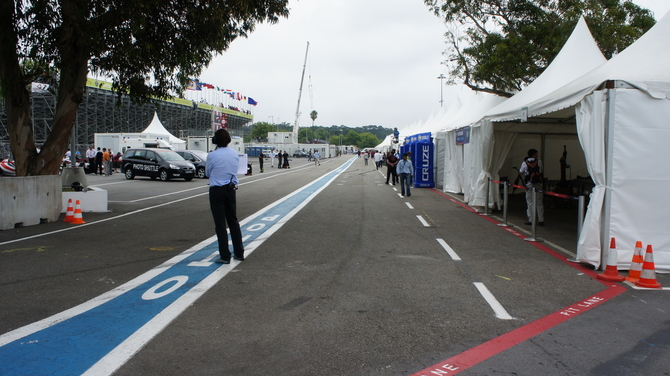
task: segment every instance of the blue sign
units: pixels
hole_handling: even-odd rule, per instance
[[[427,143],[431,142],[431,134],[432,133],[428,132],[427,133],[423,133],[410,136],[405,139],[406,143],[429,142]]]
[[[470,127],[465,127],[467,128],[458,129],[456,132],[456,144],[458,145],[467,144],[469,143],[470,135]]]
[[[412,160],[415,173],[413,186],[416,188],[432,188],[435,186],[434,182],[433,171],[434,161],[433,163],[434,147],[432,143],[421,142],[411,145],[412,155]]]

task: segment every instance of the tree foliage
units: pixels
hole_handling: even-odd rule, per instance
[[[352,128],[344,126],[332,126],[327,128],[319,126],[307,127],[300,128],[298,132],[298,143],[314,143],[327,142],[333,145],[340,145],[340,138],[343,145],[353,145],[360,149],[374,147],[378,145],[387,135],[392,133],[392,129],[374,125]],[[265,139],[268,132],[275,131],[276,125],[263,122],[259,122],[252,125],[244,137],[245,142],[250,142],[254,139],[260,138]],[[287,123],[285,129],[279,129],[279,131],[291,131],[292,126]]]
[[[462,80],[464,84],[474,90],[488,92],[508,97],[531,82],[542,73],[560,51],[579,19],[583,15],[600,49],[608,59],[631,44],[656,23],[650,11],[640,7],[628,0],[423,0],[436,15],[445,19],[449,29],[446,34],[448,49],[444,52],[449,58],[444,62],[450,70],[450,83]]]
[[[225,51],[233,40],[254,30],[256,24],[262,22],[274,23],[281,17],[288,16],[288,0],[5,0],[0,3],[0,86],[5,99],[11,146],[19,176],[57,173],[60,160],[67,147],[78,105],[82,102],[88,72],[109,76],[115,90],[141,102],[153,98],[162,98],[181,93],[191,78],[198,76],[216,54]],[[29,104],[29,92],[27,88],[31,81],[50,71],[57,71],[57,103],[51,132],[39,154],[35,150]]]

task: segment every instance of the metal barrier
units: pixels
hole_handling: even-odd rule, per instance
[[[585,196],[581,195],[577,197],[551,192],[540,190],[532,188],[533,218],[531,230],[531,237],[523,240],[538,242],[544,241],[536,237],[537,223],[537,209],[536,211],[537,192],[542,193],[547,195],[565,199],[574,200],[578,200],[578,228],[577,239],[579,239],[580,233],[583,226],[583,222],[585,213]],[[508,227],[513,226],[507,223],[508,195],[508,186],[525,190],[529,187],[512,184],[506,181],[502,181],[492,180],[489,176],[487,179],[487,190],[484,213],[480,215],[488,215],[490,190],[491,183],[503,184],[503,222],[497,225],[503,227]]]

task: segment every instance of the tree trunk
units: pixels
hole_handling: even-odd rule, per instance
[[[61,0],[63,21],[59,31],[56,43],[60,57],[60,76],[56,110],[51,132],[43,148],[38,157],[36,172],[41,175],[56,174],[58,170],[68,146],[76,117],[78,106],[83,100],[88,70],[87,66],[90,55],[87,42],[82,39],[82,29],[85,25],[86,13],[85,8],[80,7],[77,0]],[[76,163],[76,150],[71,150],[71,161]]]
[[[0,75],[7,113],[8,129],[12,153],[15,161],[17,176],[46,175],[57,175],[68,146],[77,112],[78,106],[83,100],[88,70],[87,65],[89,57],[88,44],[80,38],[85,9],[78,8],[76,0],[64,0],[60,3],[63,8],[63,23],[59,32],[57,44],[60,56],[59,72],[60,76],[56,110],[51,131],[41,151],[37,153],[34,140],[33,123],[30,114],[30,92],[28,88],[31,79],[22,72],[17,53],[18,37],[13,33],[14,1],[0,1],[0,27],[3,31],[0,35]],[[76,161],[76,151],[72,150],[72,160]]]
[[[14,32],[13,20],[14,14],[14,1],[1,1],[0,6],[0,29],[4,30],[0,35],[0,76],[7,115],[8,129],[11,149],[15,162],[17,176],[33,175],[29,171],[33,171],[36,160],[37,152],[35,148],[32,121],[30,115],[30,91],[26,88],[28,81],[22,73],[16,51],[16,47],[18,38]]]

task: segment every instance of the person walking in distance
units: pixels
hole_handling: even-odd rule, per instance
[[[95,160],[95,168],[96,174],[101,175],[103,174],[102,170],[103,152],[102,152],[100,147],[98,147],[97,150]]]
[[[96,172],[95,165],[95,160],[96,152],[93,145],[90,145],[88,150],[86,152],[86,157],[88,158],[89,166],[89,173],[91,170],[94,174]]]
[[[368,166],[369,154],[368,152],[364,152],[364,157],[363,155],[364,161],[364,166]]]
[[[320,153],[317,151],[315,151],[314,154],[314,159],[315,165],[320,165]]]
[[[378,152],[374,154],[374,158],[376,170],[379,170],[381,167],[383,157],[382,153]]]
[[[102,148],[102,166],[103,164],[101,176],[102,175],[103,175],[107,176],[107,172],[109,167],[109,163],[111,159],[109,153],[108,153],[106,148]]]
[[[288,151],[284,151],[283,155],[284,163],[283,168],[287,168],[286,169],[290,168],[289,161],[289,156],[287,152]]]
[[[525,175],[527,188],[526,192],[527,212],[528,222],[524,223],[527,225],[531,225],[534,219],[532,193],[532,188],[535,188],[536,192],[536,206],[538,225],[543,226],[544,222],[543,194],[537,191],[542,189],[542,185],[543,181],[542,176],[542,164],[538,157],[538,151],[534,149],[530,149],[519,170],[520,173]]]
[[[399,161],[396,168],[399,176],[400,183],[401,187],[401,195],[405,197],[405,192],[407,197],[411,196],[410,186],[414,173],[412,162],[408,160],[409,155],[406,153],[402,155],[402,160]]]
[[[388,154],[386,159],[387,167],[387,177],[386,182],[387,186],[389,183],[389,179],[392,178],[391,181],[392,181],[392,185],[396,185],[397,179],[396,167],[398,163],[398,158],[394,155],[394,151],[392,149]]]
[[[261,152],[259,154],[259,166],[261,174],[263,172],[264,172],[263,168],[264,158],[265,157],[261,150]]]
[[[238,183],[237,174],[239,163],[239,157],[236,151],[227,147],[231,141],[229,133],[224,129],[220,129],[215,132],[212,142],[217,145],[216,149],[208,154],[206,161],[206,174],[209,178],[209,200],[217,237],[220,257],[214,261],[223,264],[230,264],[231,254],[228,245],[228,239],[226,224],[230,231],[233,247],[232,258],[239,261],[244,261],[244,252],[242,236],[240,226],[236,216],[236,192]]]
[[[282,163],[282,156],[283,158],[282,152],[280,149],[277,155],[278,161],[278,167],[279,169],[283,168]]]

